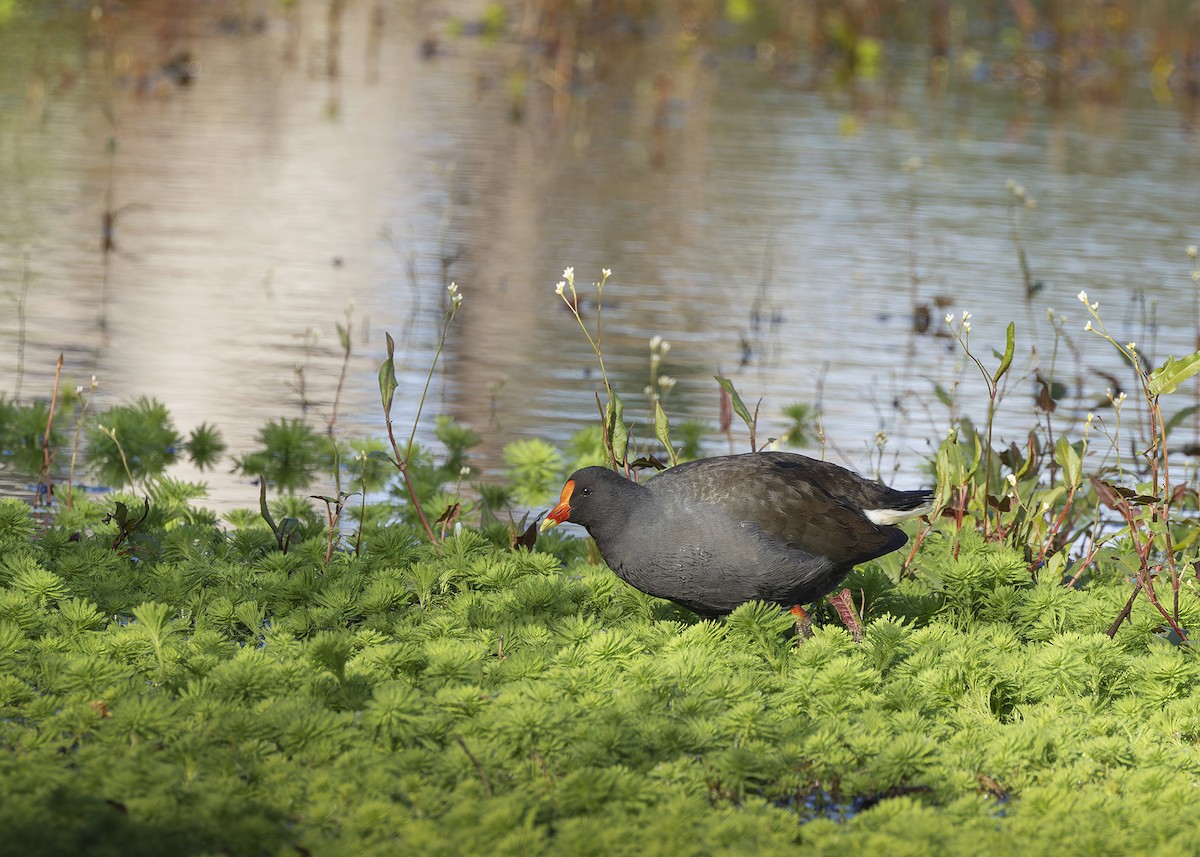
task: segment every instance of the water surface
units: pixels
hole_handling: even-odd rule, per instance
[[[1119,101],[1073,96],[1057,108],[956,52],[948,85],[929,88],[924,45],[889,42],[886,73],[839,87],[803,66],[767,61],[753,31],[723,24],[694,39],[672,20],[652,22],[639,37],[608,30],[580,47],[568,80],[518,23],[496,39],[473,35],[478,4],[346,4],[339,45],[330,46],[327,4],[183,4],[154,1],[94,12],[68,5],[21,8],[0,26],[0,390],[25,399],[49,395],[59,352],[73,385],[96,375],[99,407],[150,395],[165,402],[184,433],[205,420],[222,428],[234,454],[246,453],[266,420],[302,414],[322,426],[329,418],[341,363],[335,324],[349,321],[354,348],[336,422],[341,435],[382,434],[376,375],[387,330],[401,343],[400,423],[411,420],[441,327],[447,284],[456,280],[466,298],[435,377],[427,414],[448,413],[485,436],[475,462],[484,470],[500,469],[503,445],[526,436],[561,442],[593,419],[600,381],[589,345],[554,290],[565,266],[574,266],[589,320],[596,309],[588,284],[609,267],[602,336],[607,368],[634,418],[643,421],[651,336],[671,341],[663,371],[678,379],[667,411],[718,423],[717,371],[733,377],[749,403],[762,397],[760,438],[783,430],[782,407],[797,400],[820,404],[828,458],[910,482],[951,421],[933,388],[957,389],[963,411],[982,419],[984,384],[950,339],[914,331],[914,306],[929,307],[934,332],[946,314],[972,313],[971,346],[991,365],[1009,320],[1018,323],[1018,357],[998,426],[1002,440],[1020,440],[1034,424],[1034,370],[1064,378],[1083,407],[1104,397],[1107,371],[1130,380],[1108,345],[1083,332],[1085,289],[1120,340],[1136,340],[1155,362],[1196,348],[1195,288],[1185,247],[1200,240],[1200,146],[1176,100],[1156,98],[1149,74],[1133,71]],[[205,476],[215,506],[254,505],[256,488],[222,468]],[[1040,289],[1029,298],[1016,249],[1020,241]],[[1048,307],[1066,320],[1056,363]],[[1008,182],[1023,185],[1037,207],[1021,208]],[[708,452],[728,448],[714,432]],[[107,250],[102,227],[114,215]]]

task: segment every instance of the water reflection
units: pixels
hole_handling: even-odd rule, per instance
[[[164,2],[87,12],[21,13],[0,26],[2,270],[9,304],[18,301],[25,253],[30,261],[23,331],[8,313],[0,327],[0,385],[23,396],[47,394],[60,350],[75,381],[98,375],[100,406],[147,394],[165,401],[184,432],[206,420],[222,427],[234,452],[244,452],[265,420],[305,412],[317,421],[329,415],[341,360],[333,327],[349,309],[354,348],[339,424],[345,435],[381,432],[376,379],[384,329],[396,335],[405,357],[398,402],[411,418],[452,278],[467,296],[434,388],[434,408],[466,422],[486,437],[480,464],[498,466],[503,444],[528,435],[561,440],[594,417],[598,380],[589,346],[552,290],[567,264],[582,282],[614,269],[604,300],[606,366],[642,424],[652,335],[672,341],[664,372],[679,379],[669,410],[717,422],[716,370],[732,375],[749,402],[762,397],[763,436],[780,432],[784,404],[819,400],[831,458],[868,469],[878,431],[888,436],[884,467],[912,470],[949,421],[932,388],[957,389],[963,411],[981,413],[984,389],[947,338],[914,332],[913,309],[922,306],[935,333],[945,313],[973,313],[972,343],[986,359],[1015,319],[1021,358],[999,435],[1017,440],[1031,427],[1035,370],[1048,375],[1055,342],[1046,307],[1068,317],[1055,368],[1085,401],[1104,397],[1104,372],[1123,374],[1115,355],[1082,333],[1081,288],[1100,301],[1113,329],[1158,359],[1195,348],[1194,288],[1184,250],[1200,221],[1186,60],[1166,83],[1148,55],[1129,58],[1152,68],[1148,77],[1114,76],[1083,48],[1090,38],[1137,47],[1138,19],[1048,53],[1028,21],[966,21],[995,35],[989,52],[967,46],[947,6],[935,3],[932,35],[909,46],[875,21],[848,18],[835,28],[785,21],[768,38],[749,25],[681,20],[615,23],[602,36],[516,20],[501,38],[452,35],[489,32],[467,4],[186,5]],[[253,505],[254,488],[223,474],[208,477],[216,505]],[[1014,178],[1038,204],[1024,209],[1006,185]],[[1068,97],[1062,70],[1091,69]],[[908,16],[891,21],[898,33],[926,32]],[[1017,32],[1016,50],[1003,50],[1005,26]]]

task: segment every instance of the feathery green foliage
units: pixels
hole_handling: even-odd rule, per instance
[[[258,520],[233,533],[175,509],[115,550],[100,505],[84,503],[71,513],[93,533],[37,528],[23,503],[0,501],[0,833],[21,853],[272,853],[586,854],[831,853],[1192,853],[1200,844],[1192,818],[1200,803],[1192,783],[1200,774],[1200,660],[1159,636],[1160,617],[1148,603],[1135,604],[1129,626],[1113,640],[1103,632],[1126,596],[1123,579],[1097,580],[1084,589],[1065,588],[1047,574],[1029,578],[1021,551],[968,536],[929,535],[916,577],[870,563],[851,579],[866,599],[866,634],[859,645],[840,627],[821,625],[798,646],[789,635],[790,617],[767,605],[746,604],[725,620],[705,621],[635,591],[579,556],[578,541],[545,540],[554,553],[503,550],[469,528],[433,547],[414,526],[371,527],[359,554],[340,552],[326,565],[319,527],[283,555]],[[1193,617],[1200,605],[1189,590],[1181,609]],[[1150,801],[1170,812],[1139,812]]]

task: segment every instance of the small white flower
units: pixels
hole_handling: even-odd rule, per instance
[[[1088,320],[1085,324],[1084,330],[1089,332],[1093,330],[1092,320]]]
[[[1055,312],[1053,308],[1048,307],[1046,310],[1046,316],[1049,321],[1054,321],[1055,317]]]
[[[1186,250],[1188,258],[1192,259],[1196,259],[1198,255],[1198,249],[1196,245],[1193,244],[1188,246]]]
[[[663,341],[661,335],[655,335],[650,340],[649,345],[651,352],[657,352],[661,346]]]
[[[447,288],[448,293],[452,296],[458,292],[458,287],[456,283],[452,282]]]
[[[1013,489],[1015,489],[1017,485],[1017,478],[1015,474],[1010,473],[1006,475],[1006,480]]]
[[[674,377],[666,375],[662,375],[659,379],[659,385],[664,390],[670,390],[678,383]]]
[[[1131,352],[1136,352],[1136,343],[1132,341],[1127,343],[1127,349]]]
[[[75,390],[77,396],[82,395],[84,389],[82,385],[77,385],[76,390],[76,392]]]
[[[563,274],[563,278],[569,282],[573,283],[574,275],[574,270],[573,266],[565,267]]]
[[[962,327],[964,334],[969,334],[971,329],[971,325],[969,321],[964,321]]]
[[[952,313],[950,313],[945,316],[945,321],[948,325],[953,323],[954,317]]]
[[[972,317],[969,311],[964,310],[962,314],[962,318],[963,322],[966,322]]]
[[[460,478],[464,478],[471,473],[471,469],[468,465],[463,465],[460,469],[459,474]]]
[[[660,347],[661,353],[664,354],[668,353],[671,347],[669,341],[663,340]]]
[[[1095,414],[1090,411],[1087,415],[1085,425],[1085,430],[1089,428],[1093,422],[1095,418]],[[1111,399],[1111,392],[1110,397]]]
[[[605,268],[602,271],[602,276],[606,279],[611,276],[611,269]]]
[[[1086,291],[1081,290],[1076,297],[1083,303],[1088,305],[1088,297]]]
[[[559,281],[556,286],[555,292],[559,297],[563,296],[566,285],[566,281]]]

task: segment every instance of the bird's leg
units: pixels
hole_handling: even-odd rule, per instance
[[[828,596],[829,601],[838,614],[856,642],[861,642],[863,638],[863,627],[852,599],[849,588],[845,588],[836,594]]]
[[[789,608],[789,612],[794,616],[796,637],[797,643],[812,637],[813,633],[812,626],[812,619],[800,604]]]

